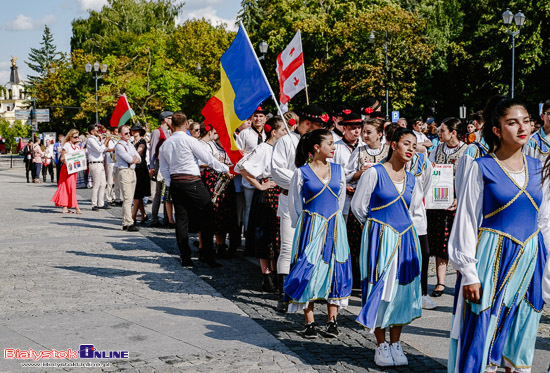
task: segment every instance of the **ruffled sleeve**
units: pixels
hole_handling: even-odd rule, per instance
[[[376,167],[371,167],[361,175],[352,200],[351,203],[351,210],[356,218],[363,224],[366,221],[369,209],[371,195],[375,187],[376,187],[378,175],[377,174]]]
[[[294,229],[303,210],[303,193],[302,195],[303,181],[302,174],[300,169],[297,169],[294,173],[292,178],[290,182],[289,197],[289,207],[291,219],[291,224]]]
[[[478,276],[476,268],[477,259],[475,258],[476,252],[478,229],[482,220],[483,192],[484,186],[482,173],[477,162],[473,162],[463,182],[463,189],[459,200],[454,222],[449,239],[448,251],[449,255],[449,259],[454,268],[462,274],[462,286],[469,285],[480,282]]]
[[[235,172],[239,172],[244,169],[254,177],[256,178],[268,176],[263,174],[270,168],[271,159],[270,158],[271,153],[268,153],[266,148],[260,144],[250,153],[246,155],[239,161],[235,167]]]

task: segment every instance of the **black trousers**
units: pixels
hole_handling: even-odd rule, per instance
[[[29,182],[29,173],[31,173],[32,180],[33,178],[34,180],[33,173],[33,167],[32,162],[28,161],[25,161],[25,165],[26,175],[27,182]]]
[[[420,235],[418,236],[421,248],[422,258],[421,281],[422,295],[427,295],[428,269],[430,257],[430,252],[428,239],[427,235]]]
[[[202,248],[200,254],[200,258],[207,260],[214,260],[213,242],[214,230],[213,207],[210,196],[202,180],[188,182],[171,182],[170,191],[175,212],[176,228],[176,237],[179,250],[182,259],[190,259],[191,255],[191,249],[189,245],[188,228],[190,216],[198,222],[200,231],[202,235]]]
[[[45,166],[43,164],[42,171],[43,180],[45,183],[48,172],[50,175],[51,180],[53,183],[54,178],[53,171],[53,163],[52,161],[49,165]]]
[[[60,162],[56,163],[56,170],[57,184],[59,184],[59,178],[61,170],[63,163],[59,161]]]

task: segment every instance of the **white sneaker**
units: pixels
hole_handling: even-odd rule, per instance
[[[380,346],[376,348],[374,360],[375,364],[381,367],[392,366],[394,366],[394,361],[390,352],[390,347],[387,342],[383,342]]]
[[[435,302],[427,295],[423,295],[422,298],[422,308],[424,309],[431,310],[436,308],[437,306]]]
[[[399,366],[408,365],[408,360],[406,356],[405,356],[401,347],[400,342],[396,342],[392,344],[391,344],[389,350],[390,348],[391,356],[392,358],[395,366]]]

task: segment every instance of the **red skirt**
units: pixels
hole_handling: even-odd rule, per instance
[[[68,176],[67,168],[64,163],[60,172],[58,187],[56,191],[51,200],[55,205],[57,207],[62,207],[73,208],[78,207],[76,189],[77,173],[74,173]]]

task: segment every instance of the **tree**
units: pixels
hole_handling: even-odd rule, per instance
[[[5,119],[0,119],[0,135],[5,141],[7,151],[13,152],[16,142],[15,137],[21,137],[26,138],[30,137],[30,126],[22,124],[20,120],[15,121],[12,125]]]
[[[41,43],[41,48],[31,48],[28,59],[30,61],[26,63],[30,69],[39,74],[35,76],[28,76],[29,85],[32,93],[35,86],[42,81],[47,74],[52,65],[59,61],[60,54],[56,49],[56,47],[53,42],[53,36],[48,26],[45,25]]]

